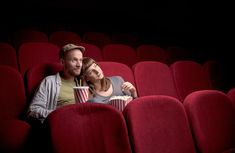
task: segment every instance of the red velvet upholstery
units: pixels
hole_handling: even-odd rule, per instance
[[[8,65],[18,70],[18,66],[17,59],[16,49],[8,43],[0,42],[0,64],[3,65]]]
[[[59,62],[59,52],[60,48],[57,46],[53,44],[49,43],[39,43],[33,42],[35,43],[24,43],[19,49],[19,61],[20,71],[23,76],[25,72],[28,68],[29,68],[40,63],[49,62]]]
[[[70,31],[55,31],[51,33],[49,37],[49,42],[54,44],[58,46],[58,47],[62,47],[67,44],[69,43],[78,44],[80,41],[81,43],[81,38],[77,33]]]
[[[54,111],[48,116],[47,121],[49,126],[52,144],[53,149],[54,153],[131,153],[127,130],[124,118],[121,113],[110,105],[107,105],[95,103],[87,103],[81,104],[69,105],[58,109]]]
[[[111,41],[111,39],[109,35],[105,33],[101,32],[85,32],[83,35],[82,41],[85,43],[88,43],[93,44],[97,46],[101,49],[107,44],[109,44]]]
[[[228,91],[227,95],[230,99],[234,107],[235,110],[235,88],[232,88]]]
[[[29,99],[33,96],[35,91],[41,82],[46,76],[55,74],[63,69],[63,67],[60,63],[56,63],[48,62],[49,63],[44,63],[38,64],[28,69],[28,71],[26,71],[25,76],[26,93]]]
[[[137,62],[137,56],[135,51],[134,48],[131,47],[127,45],[121,44],[108,44],[104,46],[102,50],[103,58],[103,60],[108,61],[118,62],[123,63],[131,67],[133,65]]]
[[[78,44],[85,47],[85,51],[83,55],[84,57],[87,56],[85,57],[90,57],[94,59],[96,61],[102,61],[102,52],[100,48],[95,45],[87,43],[80,43]]]
[[[1,121],[0,134],[0,152],[3,153],[22,153],[27,150],[28,150],[27,147],[30,134],[31,130],[31,126],[26,122],[22,120],[17,119],[13,120],[15,119],[11,120],[7,120]]]
[[[29,124],[22,120],[21,121],[26,105],[26,99],[25,94],[24,83],[21,74],[15,69],[11,67],[1,65],[0,68],[0,73],[1,71],[0,78],[1,82],[0,91],[0,120],[1,124],[0,129],[0,152],[3,153],[17,153],[25,149],[30,131],[30,129],[31,129]]]
[[[144,62],[139,62],[135,64],[132,68],[134,75],[136,83],[137,90],[139,94],[139,96],[154,95],[166,95],[178,98],[174,84],[171,72],[169,67],[165,64],[160,62],[154,61],[142,61]]]
[[[114,62],[102,61],[104,62],[98,62],[98,63],[103,71],[106,77],[107,76],[114,76],[119,75],[117,76],[122,76],[125,81],[129,81],[130,82],[134,85],[135,85],[134,76],[132,71],[131,68],[126,65],[122,63]]]
[[[126,106],[123,113],[126,120],[129,133],[130,137],[131,144],[135,153],[195,153],[195,150],[192,137],[189,126],[187,116],[184,109],[183,105],[180,101],[175,98],[168,96],[158,95],[156,96],[147,96],[138,98],[134,100]]]
[[[168,56],[166,51],[162,48],[158,46],[154,45],[147,44],[143,44],[139,46],[136,49],[136,50],[138,61],[158,61],[163,63],[168,64]]]
[[[25,108],[26,104],[26,100],[24,84],[23,79],[19,72],[15,69],[11,67],[3,65],[0,65],[0,73],[1,71],[0,78],[1,82],[0,89],[0,101],[1,105],[0,110],[0,120],[10,119],[14,119],[19,118],[21,114]]]
[[[198,91],[192,93],[185,98],[184,103],[185,107],[192,129],[198,149],[202,153],[220,153],[224,151],[235,147],[235,112],[232,106],[230,99],[223,93],[219,91],[213,90],[204,90]]]
[[[170,67],[172,71],[173,77],[175,84],[177,92],[181,101],[183,101],[186,96],[191,93],[198,90],[211,89],[212,89],[209,79],[209,77],[205,71],[205,70],[202,65],[193,61],[178,61],[174,63],[170,66]]]

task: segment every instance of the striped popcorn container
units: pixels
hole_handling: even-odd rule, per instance
[[[109,101],[109,104],[113,106],[119,110],[119,111],[123,111],[123,110],[128,103],[133,99],[131,96],[113,96],[115,97],[111,97]]]
[[[78,87],[73,87],[74,91],[74,96],[76,104],[77,103],[85,103],[88,99],[89,87],[87,86],[76,86]]]

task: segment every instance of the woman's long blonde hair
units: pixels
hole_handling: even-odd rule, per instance
[[[93,97],[95,93],[95,89],[94,86],[91,82],[86,79],[86,74],[89,67],[94,63],[98,65],[99,66],[97,62],[93,59],[89,57],[83,57],[82,73],[82,77],[84,81],[84,84],[89,86],[90,88],[90,93]],[[107,91],[109,88],[111,84],[111,82],[108,78],[104,77],[103,77],[101,81],[101,90],[103,91]]]

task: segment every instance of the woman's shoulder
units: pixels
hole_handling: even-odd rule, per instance
[[[121,82],[121,85],[124,81],[124,79],[120,76],[113,76],[109,77],[109,78],[113,84],[120,84]]]
[[[111,80],[123,80],[121,81],[125,80],[120,76],[110,76],[112,77],[107,77]]]

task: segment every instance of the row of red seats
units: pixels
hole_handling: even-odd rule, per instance
[[[150,61],[150,60],[162,62],[168,64],[172,63],[177,60],[188,59],[194,59],[188,54],[192,54],[189,51],[183,50],[180,51],[176,49],[168,50],[168,51],[158,46],[151,44],[144,44],[140,45],[135,49],[130,46],[122,44],[111,44],[105,45],[102,49],[92,44],[77,42],[78,45],[82,45],[87,49],[83,56],[88,56],[93,58],[97,61],[111,61],[120,62],[125,64],[131,67],[134,64],[139,61]],[[0,54],[1,56],[0,63],[3,64],[9,65],[15,68],[20,70],[23,75],[25,71],[28,67],[35,65],[36,63],[48,61],[54,62],[58,62],[58,58],[59,46],[52,43],[44,42],[33,42],[29,43],[25,43],[18,48],[20,49],[16,49],[8,43],[0,43]],[[178,57],[182,55],[185,57]]]
[[[201,90],[190,93],[182,102],[172,96],[162,95],[141,96],[129,103],[122,113],[110,105],[106,105],[93,103],[77,104],[68,106],[58,109],[49,115],[46,121],[48,128],[48,140],[51,142],[52,152],[57,153],[85,153],[102,152],[117,153],[121,152],[126,153],[149,153],[156,152],[193,153],[230,153],[234,152],[235,144],[235,99],[234,101],[235,93],[233,88],[228,94],[215,90]],[[24,81],[19,72],[12,68],[7,66],[0,66],[1,73],[0,78],[3,81],[0,87],[1,94],[0,95],[1,102],[0,119],[1,123],[0,132],[0,152],[5,153],[11,152],[12,153],[23,151],[27,153],[32,151],[36,152],[35,148],[29,149],[29,137],[31,133],[31,125],[24,121],[22,114],[26,105],[26,97],[24,87]]]
[[[183,104],[176,99],[168,96],[147,96],[136,99],[127,105],[122,114],[108,105],[96,104],[84,104],[73,105],[59,109],[50,114],[47,121],[49,125],[49,131],[52,143],[53,151],[57,153],[77,152],[78,153],[106,152],[119,153],[148,153],[159,152],[163,153],[167,152],[182,153],[231,153],[235,151],[235,112],[232,106],[231,100],[224,93],[213,90],[205,90],[192,93],[186,98]]]
[[[114,33],[110,35],[104,32],[86,32],[81,35],[73,31],[63,30],[54,31],[48,34],[48,33],[39,30],[33,29],[21,29],[16,31],[15,31],[11,34],[9,34],[8,42],[10,42],[15,48],[19,48],[23,43],[28,42],[50,42],[61,47],[66,44],[69,43],[75,43],[75,44],[79,42],[89,43],[93,44],[97,46],[101,49],[104,45],[111,43],[119,43],[129,45],[133,47],[137,46],[140,42],[140,37],[136,35],[128,33]]]
[[[130,82],[136,86],[137,90],[139,96],[156,95],[166,95],[174,97],[181,101],[183,101],[186,96],[191,93],[198,90],[203,90],[212,89],[219,90],[225,92],[234,87],[231,80],[229,83],[226,77],[225,80],[223,86],[219,85],[224,81],[221,79],[224,74],[218,73],[215,77],[214,74],[212,62],[207,62],[204,66],[198,63],[193,61],[178,61],[169,66],[163,63],[154,61],[143,61],[137,63],[131,68],[126,65],[122,63],[114,62],[100,61],[99,64],[104,72],[105,76],[110,76],[117,75],[122,76],[125,80]],[[30,98],[42,79],[49,74],[53,74],[63,68],[59,63],[45,63],[43,64],[39,64],[31,68],[26,72],[25,77],[27,94]],[[220,79],[216,81],[216,77],[219,77]],[[224,84],[226,80],[227,84]],[[226,90],[222,90],[226,88]]]

